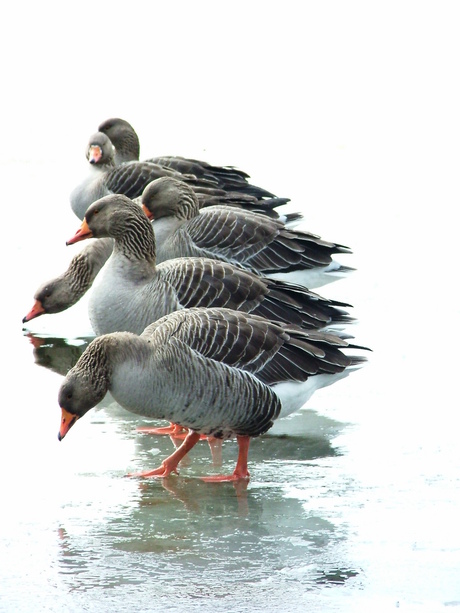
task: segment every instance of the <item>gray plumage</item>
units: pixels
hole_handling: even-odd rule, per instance
[[[271,277],[299,283],[310,288],[318,287],[342,277],[352,269],[336,262],[332,256],[337,253],[348,254],[351,250],[343,245],[327,241],[312,233],[288,228],[280,219],[272,219],[262,214],[227,206],[211,206],[201,209],[194,190],[182,181],[168,176],[151,182],[144,190],[140,200],[145,212],[153,221],[157,245],[157,261],[180,257],[200,256],[220,259]]]
[[[161,156],[145,160],[159,165],[164,168],[168,168],[182,174],[191,175],[214,184],[214,186],[227,192],[239,192],[261,198],[267,197],[272,198],[274,195],[266,190],[252,185],[248,181],[249,177],[247,173],[232,166],[215,166],[203,161],[177,156]],[[115,151],[114,156],[116,164],[140,160],[140,145],[139,138],[135,130],[127,121],[120,118],[110,118],[100,124],[98,130],[108,136],[114,147]]]
[[[148,326],[140,336],[121,332],[101,336],[91,342],[63,382],[59,392],[59,406],[78,419],[103,399],[108,390],[121,406],[134,413],[150,418],[165,419],[204,435],[225,438],[233,436],[257,436],[266,432],[277,418],[284,417],[301,408],[315,391],[344,377],[365,361],[364,357],[345,355],[347,350],[356,347],[339,336],[316,331],[310,332],[285,324],[278,324],[257,316],[226,309],[191,308],[175,312]],[[60,438],[65,435],[72,422],[61,431]]]
[[[275,207],[286,203],[288,199],[279,199],[265,191],[263,195],[256,196],[250,188],[246,193],[241,185],[241,196],[236,192],[230,192],[226,195],[226,190],[219,186],[217,182],[208,178],[198,178],[194,175],[182,173],[167,166],[161,165],[152,161],[133,161],[117,164],[115,160],[115,150],[112,143],[106,134],[98,132],[90,136],[86,149],[86,156],[90,165],[87,174],[71,192],[70,197],[70,202],[72,210],[79,219],[83,219],[86,211],[92,202],[106,195],[116,193],[123,194],[133,199],[140,196],[147,184],[158,178],[168,176],[177,178],[188,183],[196,190],[202,190],[202,204],[206,205],[207,197],[218,198],[224,196],[227,203],[265,210],[271,215],[277,215],[274,211]],[[263,196],[269,196],[267,202],[262,200]]]
[[[113,247],[113,239],[107,238],[87,244],[77,255],[73,257],[66,271],[62,274],[40,285],[34,295],[34,305],[27,315],[21,321],[25,323],[42,314],[53,314],[62,312],[77,303],[89,289],[92,285],[96,277],[112,253]]]
[[[352,320],[343,308],[350,305],[326,299],[302,287],[263,277],[228,263],[206,258],[175,258],[156,265],[156,243],[152,226],[139,205],[122,195],[111,195],[103,198],[91,205],[87,212],[82,228],[69,243],[88,237],[109,237],[114,239],[114,250],[101,276],[94,287],[89,302],[89,317],[96,334],[125,330],[140,334],[148,324],[178,309],[198,306],[207,307],[223,307],[252,312],[277,320],[289,322],[307,328],[320,328],[348,322]]]

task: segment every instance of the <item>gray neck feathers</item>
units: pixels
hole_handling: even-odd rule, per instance
[[[180,219],[189,220],[195,217],[199,212],[199,204],[198,199],[194,191],[187,185],[183,183],[179,183],[178,188],[178,198],[177,200],[179,205],[176,212],[176,217]]]
[[[136,208],[135,213],[125,217],[121,216],[118,224],[113,224],[113,236],[116,240],[115,247],[116,250],[130,260],[146,260],[155,265],[156,255],[156,250],[154,232],[151,224],[146,216],[136,204]]]

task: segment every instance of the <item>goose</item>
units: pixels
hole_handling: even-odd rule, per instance
[[[66,244],[72,244],[90,238],[113,238],[114,248],[102,277],[93,290],[88,305],[90,322],[96,335],[119,331],[127,331],[140,334],[148,324],[177,309],[195,306],[222,306],[254,313],[307,328],[323,328],[354,321],[343,308],[351,305],[323,298],[303,287],[273,279],[264,278],[232,264],[207,258],[195,257],[176,258],[156,264],[156,243],[153,227],[139,205],[123,195],[105,196],[91,205],[79,230]],[[140,427],[140,431],[151,434],[168,434],[180,437],[182,433],[175,423],[163,428]]]
[[[142,198],[133,200],[140,204],[143,200],[145,213],[151,218],[151,208],[157,218],[152,224],[160,239],[157,243],[156,263],[177,257],[194,255],[220,259],[259,273],[264,273],[269,278],[284,280],[297,275],[301,284],[311,290],[340,278],[353,269],[334,263],[329,254],[334,251],[349,252],[348,248],[324,241],[311,234],[292,231],[282,219],[272,220],[267,215],[245,211],[234,206],[205,206],[199,215],[194,215],[193,209],[197,200],[196,195],[184,182],[169,178],[160,178],[145,187]],[[106,239],[103,243],[93,241],[71,260],[66,271],[54,278],[46,281],[39,286],[34,295],[34,305],[23,319],[23,324],[41,315],[62,312],[76,303],[88,291],[112,252],[112,239]],[[217,224],[212,236],[224,242],[219,246],[202,232],[206,221]],[[176,221],[182,215],[194,218]],[[178,240],[170,240],[172,231]],[[244,248],[237,242],[244,240]],[[183,206],[187,211],[181,213]],[[305,264],[305,271],[300,269]],[[280,270],[277,274],[275,266]]]
[[[89,317],[96,335],[119,331],[128,331],[139,334],[152,322],[175,310],[195,306],[215,306],[239,309],[309,328],[321,328],[354,321],[344,309],[352,305],[324,298],[303,287],[273,279],[268,279],[229,263],[202,257],[182,257],[156,263],[156,242],[153,227],[139,205],[123,195],[115,194],[99,199],[89,207],[80,228],[72,238],[67,241],[68,245],[90,238],[113,238],[113,251],[100,278],[93,288],[89,302]]]
[[[289,228],[279,219],[275,220],[259,213],[222,205],[200,208],[198,200],[192,188],[182,181],[171,177],[163,177],[150,182],[143,191],[140,201],[146,215],[152,220],[157,244],[157,257],[160,262],[174,257],[193,256],[210,257],[233,263],[267,276],[303,285],[311,289],[324,285],[346,276],[354,269],[342,265],[331,257],[335,253],[350,254],[351,250],[346,246],[326,241],[309,232]]]
[[[89,139],[85,153],[89,163],[89,172],[79,184],[71,191],[70,198],[71,207],[76,216],[82,220],[89,205],[96,200],[111,193],[122,193],[133,198],[140,195],[143,189],[151,180],[168,174],[180,176],[184,180],[193,180],[193,178],[185,176],[168,169],[162,169],[159,165],[145,162],[136,162],[120,165],[115,164],[113,144],[105,134],[99,132],[92,135]]]
[[[203,206],[208,198],[224,200],[230,204],[252,208],[276,217],[278,213],[273,209],[288,202],[288,198],[277,198],[265,190],[260,190],[259,195],[226,193],[226,191],[216,187],[212,181],[205,179],[199,179],[192,175],[183,174],[173,169],[151,162],[134,161],[116,165],[114,147],[107,135],[100,131],[90,136],[86,149],[86,154],[89,164],[89,171],[83,179],[74,187],[70,194],[70,203],[72,211],[81,221],[90,204],[101,197],[114,193],[121,193],[131,198],[139,197],[147,184],[154,179],[165,176],[173,176],[191,184],[196,189],[202,188],[203,192],[201,195]],[[298,213],[288,214],[290,220],[300,217]],[[263,200],[264,196],[268,196],[267,200]]]
[[[249,175],[233,166],[214,166],[204,161],[176,156],[160,156],[145,160],[176,171],[182,174],[191,174],[198,178],[215,183],[216,187],[231,192],[241,192],[259,197],[267,196],[272,197],[273,195],[257,187],[252,186],[248,183]],[[138,135],[131,124],[120,118],[109,118],[101,123],[98,127],[98,131],[108,136],[115,149],[115,163],[118,164],[140,160],[140,143]]]
[[[110,237],[89,243],[76,255],[72,258],[66,271],[54,278],[41,284],[34,294],[34,303],[31,309],[22,320],[23,324],[35,318],[45,314],[54,314],[62,312],[77,303],[90,288],[98,274],[112,253],[113,247],[113,241]]]
[[[107,392],[124,408],[138,415],[154,419],[167,419],[188,429],[188,433],[181,445],[155,469],[129,474],[134,477],[166,477],[177,470],[179,463],[202,436],[224,439],[237,437],[239,458],[231,475],[213,475],[203,478],[208,481],[235,481],[249,479],[248,458],[250,440],[267,432],[276,420],[298,411],[309,399],[316,390],[330,385],[354,371],[366,361],[364,357],[346,354],[347,349],[366,349],[334,335],[319,331],[307,331],[291,325],[271,321],[259,316],[229,309],[194,307],[173,312],[148,326],[140,336],[125,331],[99,336],[91,342],[61,384],[58,395],[61,417],[58,439],[62,440],[77,420],[103,400]]]
[[[102,277],[89,298],[89,319],[96,335],[119,331],[128,331],[138,334],[150,323],[177,309],[193,306],[224,306],[254,313],[307,328],[321,328],[335,326],[354,321],[343,308],[351,305],[323,298],[303,287],[277,280],[266,278],[229,263],[198,257],[175,258],[156,264],[156,242],[153,227],[139,205],[123,195],[113,195],[102,198],[91,205],[80,228],[67,244],[94,237],[114,239],[114,249]],[[164,428],[142,427],[138,430],[149,434],[172,435],[179,439],[184,433],[174,423]]]

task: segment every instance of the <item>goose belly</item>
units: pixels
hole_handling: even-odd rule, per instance
[[[298,382],[292,381],[279,383],[271,387],[281,401],[281,410],[279,418],[286,417],[299,410],[309,401],[315,391],[328,386],[347,376],[350,372],[346,370],[335,374],[327,374],[313,375],[303,382]]]
[[[192,429],[204,435],[227,439],[237,434],[256,436],[265,432],[272,426],[280,411],[280,402],[272,390],[245,373],[235,375],[229,368],[222,365],[213,365],[206,368],[206,361],[198,360],[199,364],[176,365],[163,363],[156,361],[141,367],[133,361],[117,368],[110,391],[115,400],[126,409],[134,413],[148,417],[167,420]]]

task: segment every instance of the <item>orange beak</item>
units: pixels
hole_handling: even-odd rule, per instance
[[[142,208],[144,212],[149,219],[149,220],[153,220],[154,218],[153,214],[151,213],[147,207],[143,204],[142,203]]]
[[[38,300],[36,300],[32,308],[28,314],[23,318],[22,323],[28,322],[29,321],[45,313],[45,309],[43,308],[42,303]]]
[[[62,414],[60,429],[58,435],[58,440],[60,441],[64,438],[67,433],[77,420],[79,417],[76,415],[70,413],[63,408],[61,408]]]
[[[90,164],[98,164],[102,157],[102,148],[97,145],[93,145],[89,147],[88,152],[88,160]]]
[[[80,228],[73,237],[66,242],[66,245],[70,245],[85,239],[93,237],[93,235],[87,223],[85,218]]]

